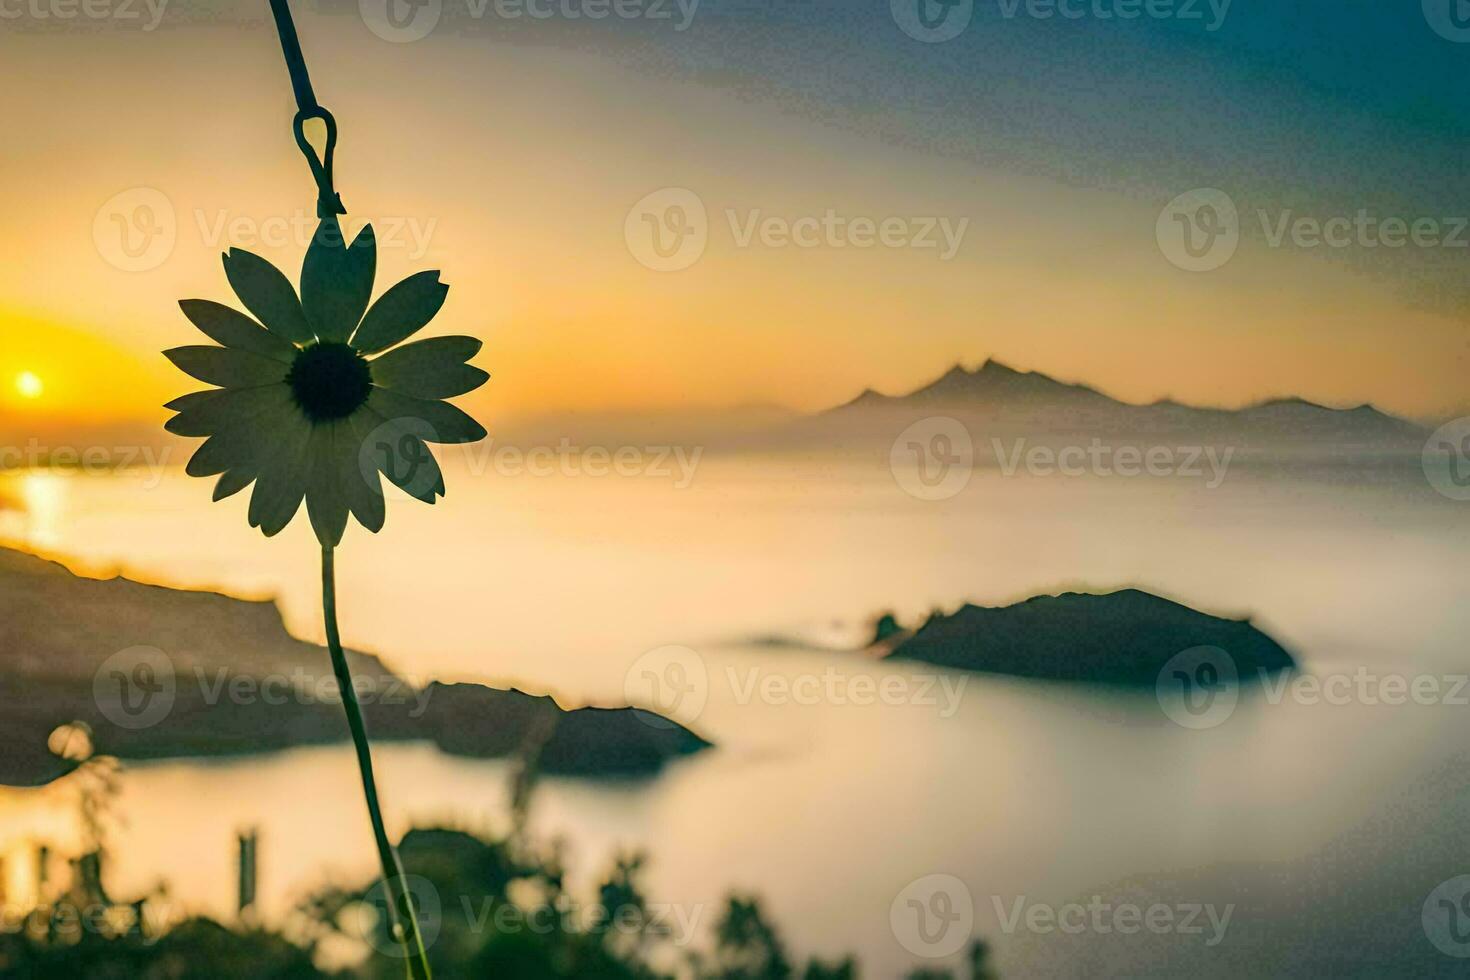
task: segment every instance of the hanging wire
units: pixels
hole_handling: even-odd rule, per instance
[[[297,144],[306,158],[318,188],[317,212],[320,219],[347,212],[334,188],[332,171],[337,135],[337,124],[331,113],[317,102],[287,0],[269,0],[298,108],[292,125]],[[319,157],[305,134],[305,124],[312,119],[320,120],[326,128],[326,141],[323,154]]]

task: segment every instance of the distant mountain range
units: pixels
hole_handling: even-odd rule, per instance
[[[1426,430],[1366,404],[1347,409],[1331,408],[1299,398],[1272,399],[1238,409],[1191,406],[1167,399],[1143,405],[1123,402],[1084,384],[1062,382],[1040,372],[1020,371],[991,358],[972,371],[958,364],[932,382],[903,395],[886,395],[870,389],[841,405],[766,431],[776,443],[814,447],[825,444],[838,448],[889,443],[907,426],[930,416],[949,416],[963,421],[975,437],[1025,437],[1036,442],[1099,438],[1116,442],[1162,441],[1235,445],[1242,450],[1286,447],[1330,451],[1345,449],[1420,449]]]

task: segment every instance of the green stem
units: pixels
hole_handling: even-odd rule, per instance
[[[378,797],[367,733],[348,664],[341,645],[336,613],[336,599],[333,546],[324,545],[322,555],[323,610],[328,646],[355,748],[366,801],[384,877],[390,931],[401,925],[400,937],[405,949],[410,975],[414,980],[431,980],[431,975],[411,895],[407,888],[401,862],[386,833]]]

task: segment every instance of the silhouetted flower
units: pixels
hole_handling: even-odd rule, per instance
[[[187,346],[164,352],[182,371],[217,388],[185,395],[166,406],[178,413],[165,427],[176,435],[208,437],[189,461],[185,472],[197,477],[220,475],[213,497],[218,501],[255,483],[249,506],[249,522],[271,537],[291,522],[304,496],[310,519],[323,546],[338,544],[350,513],[373,533],[382,528],[385,514],[379,471],[410,494],[431,504],[444,490],[442,475],[424,441],[467,444],[487,435],[478,423],[445,400],[480,387],[489,375],[466,363],[482,346],[474,337],[438,337],[397,346],[429,322],[442,306],[448,289],[434,271],[415,274],[389,289],[369,309],[376,264],[376,241],[370,225],[348,246],[335,216],[320,223],[303,264],[300,299],[285,275],[259,256],[237,248],[224,253],[224,268],[230,284],[254,319],[226,306],[206,300],[184,300],[180,304],[187,317],[218,346]]]

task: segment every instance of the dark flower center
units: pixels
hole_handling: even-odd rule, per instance
[[[296,357],[286,378],[295,400],[311,422],[327,422],[348,417],[365,403],[370,393],[372,379],[369,364],[349,345],[341,343],[317,343],[303,349]]]

